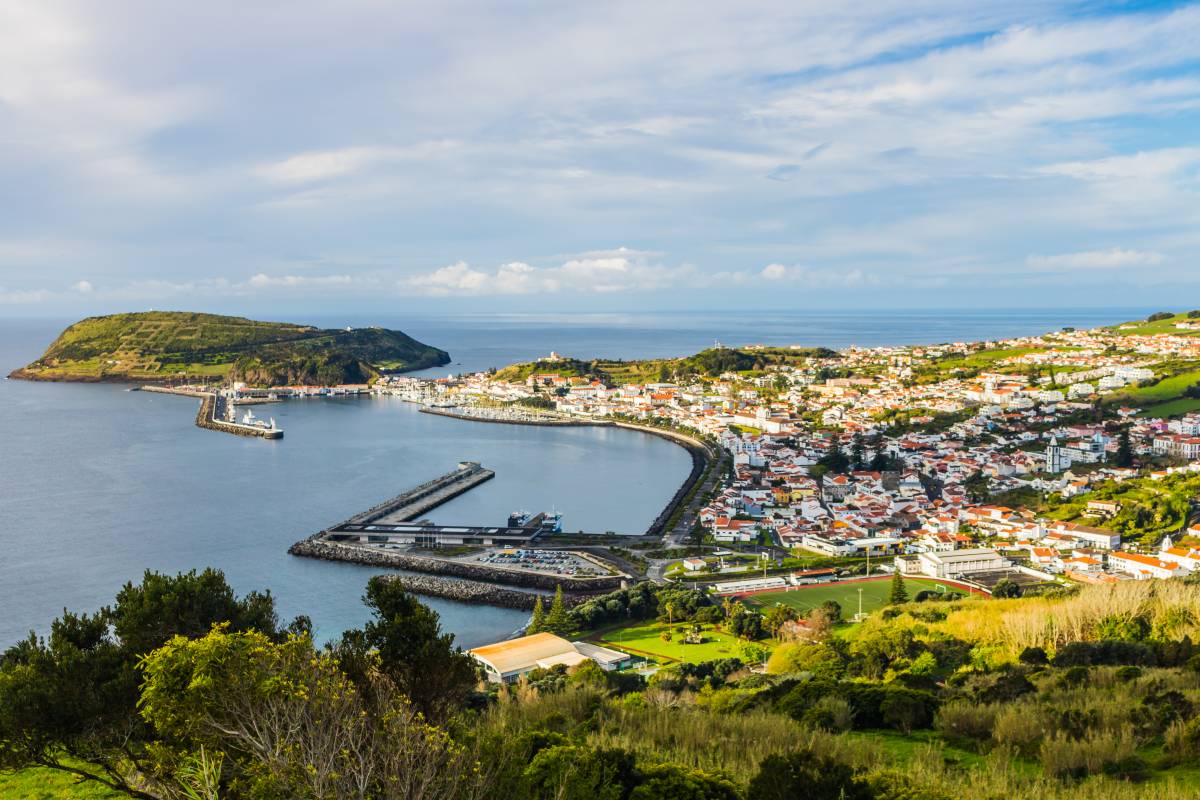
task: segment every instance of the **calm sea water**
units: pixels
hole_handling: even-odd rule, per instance
[[[283,441],[248,440],[194,428],[195,401],[127,391],[121,386],[0,381],[0,647],[9,645],[33,629],[43,633],[63,607],[89,612],[110,601],[122,583],[149,569],[172,572],[213,565],[225,571],[236,590],[271,589],[285,618],[303,612],[313,617],[319,638],[330,638],[367,618],[360,597],[373,569],[290,557],[285,551],[293,541],[469,459],[496,469],[497,478],[430,514],[435,521],[501,524],[512,509],[558,509],[569,529],[642,532],[687,474],[691,461],[683,450],[658,438],[623,430],[540,428],[473,423],[417,413],[414,406],[386,398],[299,401],[264,407],[288,432]],[[991,338],[1040,332],[1066,325],[1087,326],[1140,316],[1145,309],[1048,312],[797,314],[518,315],[382,318],[340,317],[302,321],[331,325],[386,324],[450,351],[456,363],[431,373],[483,369],[556,351],[582,357],[639,357],[681,355],[721,342],[842,346]],[[520,612],[428,599],[465,647],[505,637],[525,620]],[[0,320],[0,373],[34,360],[69,320]]]

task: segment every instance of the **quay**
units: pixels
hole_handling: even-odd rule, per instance
[[[478,462],[459,462],[458,469],[422,484],[353,516],[343,522],[321,531],[304,541],[309,544],[322,543],[355,546],[370,546],[383,549],[413,546],[437,548],[445,545],[527,546],[543,532],[542,523],[544,515],[539,514],[522,526],[486,526],[440,525],[418,520],[420,516],[494,477],[495,473]],[[296,548],[304,543],[297,543],[290,552],[297,553]]]
[[[483,468],[479,462],[459,462],[456,470],[422,484],[351,517],[339,526],[366,526],[374,524],[392,525],[408,522],[477,486],[493,478],[496,472]]]

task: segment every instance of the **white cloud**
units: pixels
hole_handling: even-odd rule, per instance
[[[858,268],[841,269],[837,268],[821,269],[803,265],[787,265],[779,263],[771,263],[757,271],[740,270],[720,272],[699,278],[697,285],[704,288],[755,287],[770,291],[792,289],[820,290],[835,289],[846,289],[879,285],[881,281],[877,276]]]
[[[400,289],[433,296],[472,295],[517,295],[566,293],[585,294],[606,294],[634,291],[655,291],[669,288],[696,275],[695,269],[690,265],[668,266],[648,262],[636,251],[617,250],[608,252],[588,253],[568,260],[557,266],[539,268],[523,262],[506,263],[491,271],[474,268],[462,261],[422,274],[408,276],[397,282]]]
[[[83,294],[85,294],[93,292],[94,288],[93,284],[89,281],[85,280],[80,280],[72,285],[71,289],[76,292]]]
[[[247,283],[251,288],[298,288],[344,286],[352,284],[354,279],[348,275],[304,276],[291,275],[271,276],[263,273],[259,273],[252,276]]]
[[[1053,255],[1032,254],[1025,259],[1028,266],[1041,270],[1068,270],[1115,269],[1127,267],[1158,265],[1164,261],[1164,257],[1161,253],[1150,251],[1142,251],[1114,248],[1110,250],[1076,252]]]
[[[7,290],[3,287],[0,287],[0,305],[24,305],[40,303],[44,301],[50,296],[48,291],[42,290]]]

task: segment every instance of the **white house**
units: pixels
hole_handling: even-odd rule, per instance
[[[1186,572],[1185,568],[1176,563],[1168,561],[1155,557],[1125,552],[1115,552],[1109,555],[1109,565],[1113,570],[1130,575],[1136,579],[1161,578],[1171,578]]]

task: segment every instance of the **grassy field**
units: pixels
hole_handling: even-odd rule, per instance
[[[842,608],[844,617],[851,618],[858,610],[859,594],[858,589],[862,588],[862,607],[864,612],[872,613],[887,605],[891,589],[890,577],[876,580],[848,581],[804,587],[789,591],[755,594],[745,598],[746,605],[768,608],[778,603],[792,607],[803,613],[830,600],[838,602]],[[923,590],[935,590],[943,584],[931,579],[906,578],[904,582],[910,597]]]
[[[1176,329],[1175,324],[1182,322],[1194,322],[1198,320],[1188,318],[1187,312],[1176,314],[1170,318],[1153,322],[1135,321],[1123,324],[1130,324],[1136,326],[1125,330],[1121,329],[1122,325],[1113,326],[1109,330],[1119,335],[1128,336],[1137,335],[1141,336],[1168,333],[1180,335],[1197,335],[1195,331],[1182,330]]]
[[[1111,397],[1112,402],[1127,402],[1139,405],[1159,404],[1182,398],[1183,391],[1192,385],[1200,381],[1200,369],[1184,371],[1179,374],[1164,378],[1154,385],[1145,387],[1138,387],[1122,390]]]
[[[44,768],[28,769],[13,773],[0,773],[0,798],[7,800],[57,800],[61,798],[69,798],[73,800],[106,800],[127,796],[110,790],[93,782],[81,782],[69,774]]]
[[[703,626],[705,642],[701,644],[683,644],[682,639],[685,629],[691,625],[680,623],[675,626],[677,633],[670,642],[662,641],[661,634],[667,627],[666,623],[643,622],[605,632],[597,642],[639,655],[648,656],[661,660],[695,663],[724,658],[740,657],[740,647],[743,642],[731,634],[715,630],[711,625]]]
[[[1184,397],[1149,406],[1141,410],[1136,416],[1140,417],[1166,418],[1179,416],[1200,410],[1200,399]]]

